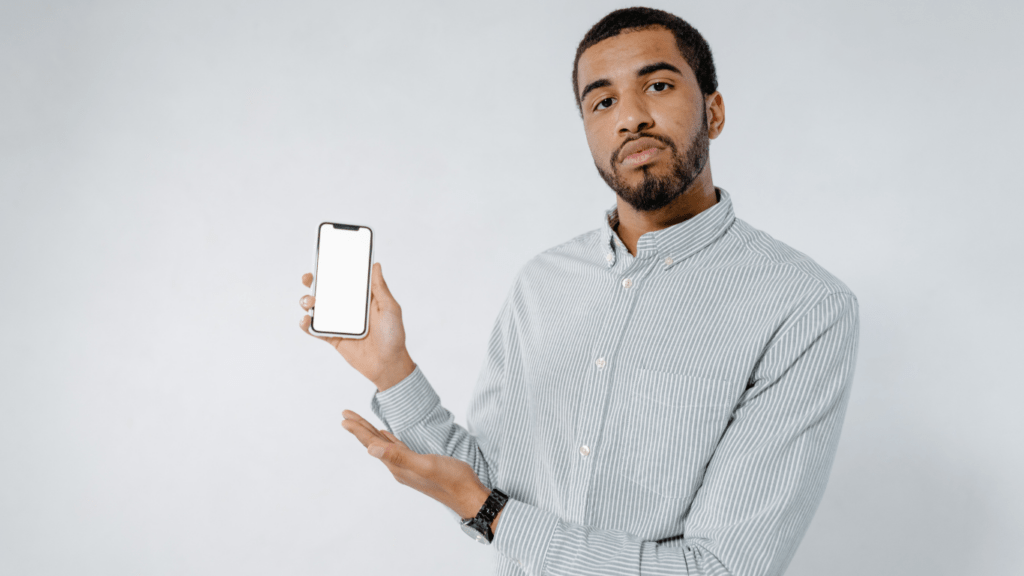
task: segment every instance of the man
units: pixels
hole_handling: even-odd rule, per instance
[[[371,407],[388,428],[381,431],[347,410],[344,425],[402,482],[440,501],[460,516],[467,532],[496,546],[498,574],[781,574],[789,563],[822,495],[835,451],[853,374],[858,334],[857,300],[847,287],[805,256],[734,217],[730,195],[713,185],[708,158],[709,141],[722,133],[725,117],[709,47],[699,33],[679,18],[659,10],[632,8],[610,13],[586,34],[577,51],[572,82],[596,168],[618,197],[599,228],[537,255],[520,270],[496,321],[468,417],[468,430],[457,425],[405,348],[401,309],[384,282],[379,264],[374,266],[370,332],[364,340],[327,339],[346,360],[378,386]],[[307,311],[313,303],[308,295],[300,302]]]

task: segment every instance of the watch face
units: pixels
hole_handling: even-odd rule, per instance
[[[477,541],[487,543],[486,538],[484,534],[476,529],[471,525],[467,523],[463,523],[461,527],[464,532],[468,535],[473,538]]]

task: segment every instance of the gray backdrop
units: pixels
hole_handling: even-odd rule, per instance
[[[592,0],[567,3],[244,1],[4,3],[0,4],[0,224],[3,316],[0,355],[0,574],[476,574],[490,570],[492,550],[468,539],[439,504],[399,484],[339,425],[343,407],[368,415],[373,387],[330,348],[298,331],[300,275],[311,268],[317,222],[331,220],[374,226],[377,258],[404,311],[410,352],[461,424],[498,308],[517,269],[536,253],[596,227],[614,198],[594,169],[570,90],[574,48],[589,26],[620,3]],[[738,216],[813,257],[851,287],[861,301],[862,339],[851,404],[828,490],[788,574],[1020,574],[1022,437],[1020,370],[1021,196],[1022,2],[723,2],[655,2],[691,21],[710,40],[728,116],[724,134],[711,145],[715,183],[732,193]]]

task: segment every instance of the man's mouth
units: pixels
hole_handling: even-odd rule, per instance
[[[626,157],[622,160],[622,164],[629,166],[635,166],[643,164],[651,160],[661,152],[661,149],[654,147],[650,147],[632,154]]]
[[[629,142],[624,145],[619,152],[621,158],[620,162],[623,166],[632,167],[639,166],[654,160],[665,149],[665,145],[658,139],[647,136],[636,139]]]

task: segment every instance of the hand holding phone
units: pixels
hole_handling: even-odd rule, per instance
[[[338,351],[350,365],[374,383],[382,391],[398,383],[414,370],[415,366],[405,346],[405,336],[401,307],[392,295],[384,280],[379,262],[372,264],[367,283],[365,273],[355,272],[356,266],[346,266],[346,260],[323,243],[323,233],[328,233],[322,228],[318,243],[316,268],[321,282],[319,300],[331,299],[331,306],[325,306],[329,313],[322,313],[314,331],[310,331],[311,325],[317,316],[317,297],[307,295],[300,298],[300,306],[307,311],[313,308],[313,316],[305,315],[299,325],[302,330],[328,343]],[[367,325],[353,324],[352,313],[348,313],[348,320],[335,312],[347,305],[351,308],[352,295],[339,286],[339,277],[347,276],[348,284],[367,284],[369,289],[368,311],[365,316],[368,320]],[[306,273],[301,280],[307,288],[314,285],[314,274]],[[366,244],[366,265],[372,260],[371,249]],[[325,282],[330,275],[334,276],[333,282]],[[336,335],[324,335],[331,334],[330,330],[340,330]],[[363,261],[360,255],[354,261]],[[361,300],[359,314],[363,311]],[[355,330],[353,325],[364,329]]]

